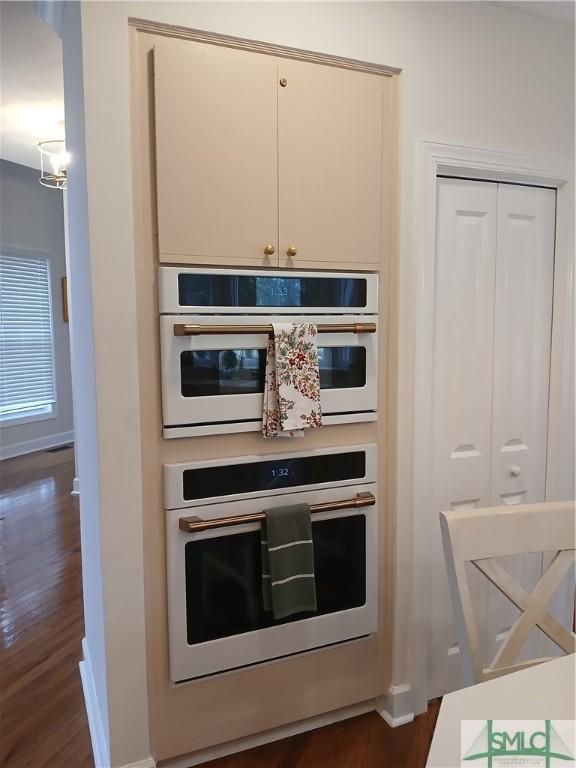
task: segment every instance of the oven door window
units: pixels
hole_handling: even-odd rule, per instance
[[[263,393],[264,389],[266,349],[253,349],[205,350],[189,350],[182,352],[180,357],[181,377],[181,392],[183,397]],[[319,347],[318,352],[321,389],[339,389],[364,387],[366,383],[366,348],[361,346],[354,347]]]
[[[367,302],[367,283],[366,278],[242,275],[180,273],[178,279],[179,303],[181,307],[255,307],[364,308]]]
[[[263,611],[261,575],[260,531],[201,539],[187,543],[185,547],[187,642],[192,645],[290,622],[350,609],[364,605],[366,600],[366,519],[364,514],[313,522],[313,532],[317,601],[317,611],[302,613],[275,622],[271,613]]]

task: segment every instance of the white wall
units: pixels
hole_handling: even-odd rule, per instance
[[[72,354],[76,418],[76,460],[81,483],[80,510],[85,633],[84,658],[81,669],[97,767],[124,765],[149,756],[144,628],[141,494],[135,311],[134,259],[132,248],[129,141],[128,121],[117,120],[128,101],[128,83],[122,42],[127,30],[107,17],[107,4],[50,3],[43,9],[62,34],[67,147],[72,155],[68,171],[68,218],[69,274],[73,323]],[[104,81],[110,100],[96,85]],[[111,57],[102,54],[109,45],[114,52]]]
[[[39,172],[30,168],[0,159],[0,186],[1,194],[0,217],[0,247],[47,252],[50,264],[56,391],[57,400],[54,413],[50,418],[5,426],[0,423],[0,458],[5,458],[74,441],[68,324],[63,321],[61,294],[61,278],[66,275],[62,192],[42,187],[38,181]]]
[[[143,598],[138,459],[140,449],[137,416],[138,387],[136,357],[129,347],[135,338],[134,253],[131,218],[128,50],[127,19],[131,16],[315,50],[401,67],[400,131],[399,290],[400,303],[399,470],[397,572],[394,683],[399,686],[410,683],[410,579],[412,399],[416,244],[419,227],[418,195],[421,182],[420,139],[564,158],[571,169],[573,157],[573,28],[488,3],[201,3],[183,2],[97,3],[82,4],[83,98],[67,99],[67,115],[85,121],[85,145],[68,143],[78,160],[87,163],[88,195],[76,212],[86,216],[86,242],[71,243],[71,248],[90,248],[96,389],[98,404],[95,441],[99,464],[98,476],[100,539],[102,547],[107,690],[100,693],[107,696],[112,765],[119,765],[146,757],[148,746],[145,699],[142,606]],[[125,712],[127,690],[139,705]],[[570,251],[571,231],[562,235]],[[81,466],[83,493],[86,474]],[[65,38],[65,49],[74,42]],[[113,321],[124,318],[120,327]]]
[[[120,714],[110,706],[109,679],[116,679],[122,687],[126,681],[111,666],[107,650],[109,629],[106,612],[105,562],[111,556],[106,545],[106,521],[119,509],[106,507],[106,492],[113,484],[101,473],[101,456],[107,441],[121,471],[123,456],[113,451],[117,444],[113,439],[106,441],[101,402],[98,391],[99,377],[104,372],[111,376],[103,363],[106,353],[106,344],[98,332],[97,319],[108,312],[106,297],[95,289],[93,274],[98,268],[96,249],[92,247],[88,201],[89,197],[86,142],[89,132],[84,96],[85,85],[80,3],[39,5],[39,10],[64,38],[63,58],[67,148],[71,151],[66,206],[70,307],[73,326],[71,337],[71,359],[73,367],[77,474],[83,479],[80,500],[80,517],[85,637],[83,641],[84,658],[81,669],[96,768],[110,766],[110,721],[120,721]],[[110,228],[111,223],[99,220],[97,226]],[[116,426],[120,431],[125,424],[122,419]],[[97,344],[101,355],[97,362]],[[143,740],[147,751],[146,736]]]

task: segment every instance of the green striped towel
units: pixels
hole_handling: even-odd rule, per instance
[[[280,619],[304,611],[313,611],[317,609],[316,596],[313,547],[309,504],[297,504],[265,510],[266,518],[261,527],[262,581],[264,610],[273,612],[274,619]]]

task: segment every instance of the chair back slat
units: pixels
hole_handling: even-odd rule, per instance
[[[555,551],[572,548],[574,544],[576,515],[574,502],[554,502],[533,504],[495,507],[459,512],[443,512],[450,524],[452,520],[456,526],[460,547],[460,554],[463,559],[470,561],[484,558],[536,552]],[[549,524],[553,517],[554,525]]]
[[[547,612],[547,606],[569,571],[574,568],[575,510],[574,502],[555,502],[490,508],[456,512],[441,512],[440,517],[443,544],[453,610],[466,685],[497,677],[542,662],[544,658],[512,663],[520,652],[532,630],[537,627],[565,653],[576,653],[576,637]],[[491,663],[486,668],[482,663],[478,630],[465,568],[466,561],[472,563],[521,613],[512,626]],[[554,556],[532,592],[527,592],[495,558],[504,556],[553,551]]]

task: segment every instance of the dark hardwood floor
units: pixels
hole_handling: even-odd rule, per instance
[[[67,449],[56,453],[45,452],[3,461],[0,465],[0,656],[0,765],[7,768],[89,768],[93,763],[78,664],[82,654],[83,621],[78,500],[70,494],[74,472],[73,451]]]
[[[431,703],[427,713],[418,717],[411,723],[392,729],[374,712],[292,737],[244,752],[204,764],[197,768],[424,768],[438,714],[440,699]]]
[[[79,521],[77,499],[70,494],[74,471],[72,449],[59,452],[36,454],[0,462],[0,655],[0,765],[4,768],[92,768],[93,763],[79,671],[83,625]],[[432,702],[428,712],[407,725],[391,730],[375,712],[205,764],[211,768],[424,768],[440,702]]]

